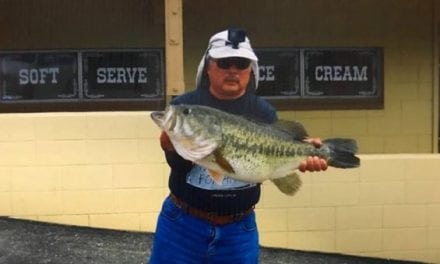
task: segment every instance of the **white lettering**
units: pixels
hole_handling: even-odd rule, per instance
[[[345,66],[344,69],[343,81],[352,81],[352,77],[351,75],[350,68],[349,66]]]
[[[97,69],[97,83],[102,84],[100,83],[105,83],[106,81],[106,69],[101,67]]]
[[[274,65],[268,65],[270,66],[266,66],[266,80],[269,81],[275,81],[275,74],[274,76],[275,69]]]
[[[332,67],[330,66],[324,66],[324,81],[328,81],[330,79],[331,81],[332,75]]]
[[[117,83],[126,83],[126,79],[125,72],[124,68],[120,67],[118,68],[117,69]]]
[[[40,84],[45,84],[45,79],[47,75],[47,74],[49,71],[50,70],[46,68],[42,68],[41,70],[40,68]]]
[[[132,84],[137,83],[147,83],[147,67],[112,67],[104,68],[106,67],[101,67],[97,69],[97,77],[96,82],[100,84],[107,83],[128,83]]]
[[[115,74],[116,76],[116,68],[107,68],[107,72],[108,74],[107,79],[107,83],[116,83]]]
[[[53,74],[52,75],[52,83],[54,84],[58,83],[57,80],[57,76],[55,75],[59,74],[59,68],[49,68],[49,73]]]
[[[318,66],[316,67],[315,68],[315,80],[318,81],[322,81],[323,79],[323,66]]]
[[[363,66],[361,72],[359,72],[359,68],[356,66],[353,67],[354,75],[354,80],[363,81],[368,81],[367,72],[367,66]]]
[[[135,79],[136,71],[137,73],[137,68],[126,68],[126,70],[128,74],[130,83],[134,83]]]
[[[20,69],[19,72],[19,84],[22,85],[26,85],[30,83],[33,84],[46,84],[47,80],[51,75],[52,79],[51,83],[56,84],[57,82],[57,74],[59,74],[59,68],[32,68],[30,69]]]
[[[260,65],[259,68],[259,81],[275,81],[275,66],[273,65]]]
[[[38,84],[39,79],[38,70],[36,69],[32,69],[29,71],[30,83],[33,84]]]
[[[333,66],[323,65],[319,65],[315,67],[315,80],[318,81],[368,81],[368,76],[367,74],[368,70],[368,66],[363,66],[360,68],[357,66],[349,66],[347,65],[343,66],[339,65]]]
[[[333,80],[336,81],[341,81],[342,79],[341,73],[342,69],[342,66],[335,66],[333,67],[334,71],[334,75]]]
[[[141,83],[147,83],[147,68],[145,67],[141,68],[138,68],[139,74],[138,82]]]
[[[28,84],[29,80],[28,75],[28,69],[20,69],[19,72],[19,83],[20,85],[24,85]]]

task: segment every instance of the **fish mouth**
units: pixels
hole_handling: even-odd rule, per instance
[[[165,112],[163,111],[155,111],[150,114],[150,116],[155,123],[161,128],[163,127],[164,118],[165,116]]]

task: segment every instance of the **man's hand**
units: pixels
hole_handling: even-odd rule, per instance
[[[163,150],[166,151],[175,151],[174,147],[172,143],[167,134],[163,131],[162,132],[160,136],[160,144]]]
[[[317,171],[324,171],[326,170],[328,166],[326,160],[320,158],[316,156],[308,156],[306,160],[302,161],[299,166],[299,170],[302,172],[308,171],[312,172]],[[309,138],[303,141],[313,144],[315,147],[319,148],[322,144],[322,141],[318,138]]]

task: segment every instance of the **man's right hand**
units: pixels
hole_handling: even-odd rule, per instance
[[[162,132],[160,136],[160,144],[163,150],[166,151],[175,151],[174,147],[172,143],[167,134],[163,131]]]
[[[316,156],[308,156],[306,160],[302,161],[299,166],[299,170],[302,172],[306,172],[307,171],[312,172],[316,171],[317,172],[326,170],[328,166],[327,161],[323,159]],[[313,144],[316,148],[317,148],[321,147],[322,143],[321,139],[319,138],[308,138],[303,141]]]

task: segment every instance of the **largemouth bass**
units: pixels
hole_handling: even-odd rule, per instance
[[[308,136],[301,123],[285,121],[283,125],[270,125],[251,121],[243,117],[227,113],[210,107],[195,105],[170,105],[165,110],[151,113],[151,117],[160,128],[167,133],[177,153],[185,159],[193,162],[207,169],[210,175],[217,184],[221,184],[225,175],[241,181],[260,183],[266,180],[270,180],[285,194],[292,195],[299,189],[301,182],[297,172],[300,162],[304,160],[309,156],[318,156],[326,160],[329,166],[340,168],[354,168],[360,166],[360,160],[355,155],[357,151],[357,145],[355,140],[337,138],[324,140],[322,146],[318,148],[311,144],[303,141]]]

